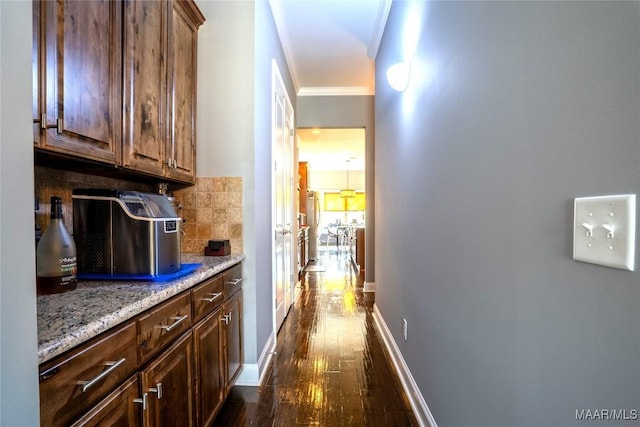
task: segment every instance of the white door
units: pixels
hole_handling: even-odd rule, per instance
[[[273,282],[275,306],[274,327],[276,332],[280,327],[292,302],[291,293],[294,285],[293,276],[293,212],[293,110],[276,63],[273,60],[273,86],[272,131],[273,181],[272,185],[273,203],[273,239],[274,243],[273,252]]]

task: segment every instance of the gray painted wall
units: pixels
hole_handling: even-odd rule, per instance
[[[365,128],[365,156],[366,160],[365,171],[365,190],[367,198],[365,238],[365,282],[373,284],[375,281],[375,224],[376,220],[374,207],[376,194],[374,177],[376,173],[375,168],[375,155],[374,96],[299,96],[297,103],[297,128],[319,127],[338,128]]]
[[[255,42],[255,67],[254,71],[255,87],[255,123],[253,139],[254,143],[255,167],[255,222],[257,275],[256,280],[259,284],[256,307],[258,316],[258,339],[263,347],[272,331],[272,322],[274,299],[272,292],[272,221],[271,217],[272,207],[272,134],[272,60],[275,59],[294,110],[296,106],[295,92],[275,26],[270,7],[267,1],[256,1]]]
[[[39,424],[35,267],[33,192],[34,190],[31,97],[31,82],[32,10],[31,2],[14,2],[0,1],[0,124],[0,235],[0,426],[35,426]]]
[[[582,424],[576,420],[576,409],[638,409],[640,394],[640,274],[572,261],[572,200],[578,196],[635,193],[640,189],[640,4],[636,2],[437,2],[394,2],[377,59],[376,74],[376,303],[439,426],[562,426]],[[385,80],[386,67],[406,57],[414,57],[413,81],[406,93],[392,93]],[[401,339],[401,318],[408,319],[409,341]]]
[[[244,204],[243,245],[245,254],[243,291],[244,353],[245,363],[256,364],[272,332],[273,318],[271,247],[271,78],[272,57],[277,61],[295,107],[294,91],[274,24],[268,2],[222,1],[197,0],[198,5],[208,21],[199,30],[198,63],[198,114],[197,119],[198,153],[197,176],[243,176]]]
[[[256,364],[261,347],[257,339],[257,325],[265,321],[259,322],[256,316],[256,296],[258,292],[256,278],[255,197],[255,163],[253,141],[254,115],[254,81],[253,77],[254,61],[254,2],[208,1],[198,1],[198,5],[206,19],[198,34],[198,99],[197,122],[197,176],[241,176],[243,181],[243,250],[247,257],[243,264],[243,346],[245,363]]]

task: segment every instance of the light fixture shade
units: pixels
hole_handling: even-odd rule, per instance
[[[354,198],[356,194],[356,191],[353,189],[344,189],[340,190],[340,197],[345,198]]]
[[[411,71],[411,62],[409,61],[393,64],[387,71],[387,80],[390,86],[395,90],[399,92],[404,92],[408,87],[410,79]]]

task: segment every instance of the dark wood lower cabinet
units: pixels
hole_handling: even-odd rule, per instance
[[[213,424],[216,416],[241,370],[243,361],[242,340],[242,289],[233,294],[222,306],[200,322],[193,329],[194,336],[195,370],[196,406],[198,426],[209,426]]]
[[[240,290],[228,301],[223,306],[222,318],[224,327],[224,365],[226,369],[225,373],[226,395],[240,372],[243,363],[242,354],[242,333],[241,329],[242,319],[242,290]]]
[[[121,327],[117,327],[69,353],[47,362],[41,365],[39,382],[40,396],[40,420],[42,425],[51,426],[67,426],[100,402],[119,385],[136,372],[138,365],[136,354],[136,328],[134,322],[129,322]]]
[[[193,399],[192,345],[192,336],[190,330],[169,348],[151,362],[141,373],[141,384],[143,393],[147,393],[147,408],[144,412],[144,426],[169,426],[173,427],[194,425],[193,414]]]
[[[221,328],[221,316],[222,310],[218,309],[205,318],[193,329],[194,337],[195,372],[196,402],[197,420],[198,426],[208,426],[212,424],[225,398],[225,386],[223,364],[223,350],[221,346],[222,339]]]
[[[124,324],[40,366],[40,382],[41,424],[49,426],[97,426],[148,427],[165,426],[176,427],[209,426],[214,424],[215,418],[242,368],[242,268],[240,264],[150,309]]]
[[[74,424],[73,427],[82,426],[90,427],[99,426],[124,427],[137,427],[142,426],[142,416],[143,404],[142,399],[140,399],[138,375],[136,375],[123,384]]]

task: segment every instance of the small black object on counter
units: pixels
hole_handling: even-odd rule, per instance
[[[207,246],[205,246],[204,251],[205,256],[223,256],[230,255],[231,251],[231,248],[229,240],[209,240]]]

